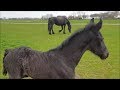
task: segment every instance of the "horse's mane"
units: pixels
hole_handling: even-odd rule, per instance
[[[63,47],[68,45],[69,43],[69,41],[70,43],[72,39],[78,35],[82,34],[82,32],[87,32],[95,25],[90,23],[83,28],[78,29],[78,30],[65,40],[62,42],[62,44],[55,48],[48,51],[53,51],[57,49],[59,50],[63,48]]]
[[[70,21],[66,18],[68,26],[69,24],[70,26]]]

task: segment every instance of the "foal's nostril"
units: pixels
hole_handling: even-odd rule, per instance
[[[105,59],[109,56],[109,53],[108,52],[104,53],[104,54],[99,57],[104,60]]]
[[[105,57],[106,59],[109,55],[108,51],[106,54],[105,52]]]
[[[110,56],[109,55],[109,53],[107,53],[106,57]]]

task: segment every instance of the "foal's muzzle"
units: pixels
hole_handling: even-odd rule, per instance
[[[107,52],[101,55],[100,56],[101,59],[104,60],[109,56],[109,53]]]

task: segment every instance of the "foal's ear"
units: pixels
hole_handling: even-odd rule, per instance
[[[94,23],[94,19],[93,17],[90,21],[90,23]]]
[[[95,25],[96,30],[99,31],[101,29],[102,25],[102,19],[100,17],[100,21]]]

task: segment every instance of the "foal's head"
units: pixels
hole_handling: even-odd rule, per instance
[[[102,19],[100,19],[100,21],[96,24],[94,24],[94,20],[92,18],[91,20],[93,21],[90,21],[90,25],[91,23],[90,27],[89,25],[85,27],[88,27],[88,30],[90,30],[91,37],[93,37],[92,41],[90,42],[89,47],[88,49],[92,52],[97,55],[102,59],[106,59],[108,57],[109,53],[106,47],[103,39],[105,38],[102,37],[102,33],[101,35],[100,30],[102,26]]]

